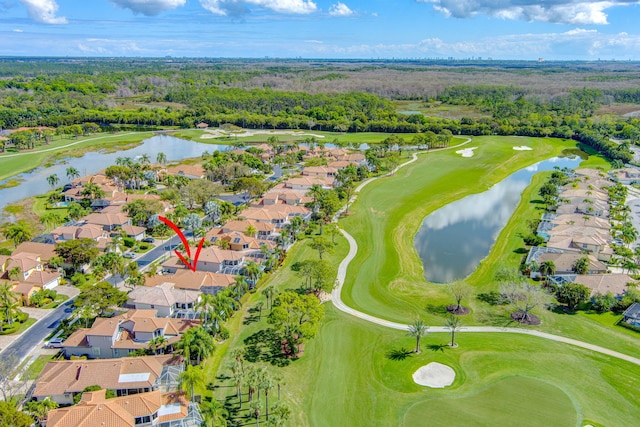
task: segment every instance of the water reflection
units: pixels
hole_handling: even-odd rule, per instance
[[[168,161],[175,161],[200,156],[206,151],[210,152],[228,149],[229,145],[208,144],[185,140],[162,134],[150,138],[134,148],[107,154],[102,152],[88,152],[81,157],[67,159],[67,163],[62,163],[44,168],[39,168],[31,172],[20,174],[11,178],[22,180],[18,186],[0,190],[0,213],[7,205],[29,197],[47,192],[51,189],[45,178],[56,173],[60,181],[59,185],[63,185],[68,182],[66,175],[66,169],[71,166],[75,167],[83,176],[89,174],[95,173],[115,163],[117,157],[128,157],[134,159],[146,154],[153,163],[158,153],[163,152],[166,156]]]
[[[488,253],[499,233],[508,221],[519,202],[522,191],[527,187],[536,172],[553,169],[555,167],[576,167],[582,159],[577,158],[554,158],[532,165],[513,174],[483,193],[471,195],[447,205],[427,216],[415,238],[415,246],[424,265],[425,277],[430,282],[445,283],[468,276]]]

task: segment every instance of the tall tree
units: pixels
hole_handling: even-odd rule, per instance
[[[59,182],[60,181],[58,176],[56,175],[58,174],[54,174],[50,175],[46,178],[48,183],[52,189],[56,187],[56,186]]]
[[[187,392],[191,401],[194,401],[195,395],[195,391],[196,387],[201,388],[205,387],[205,376],[204,372],[202,368],[198,366],[187,365],[186,369],[180,374],[179,379],[180,388]]]
[[[455,342],[455,332],[460,329],[462,322],[460,318],[455,316],[447,316],[445,326],[450,330],[451,334],[451,341],[450,346],[453,347],[457,347],[457,344]]]
[[[24,220],[18,220],[17,222],[4,224],[2,230],[3,235],[8,239],[13,240],[15,246],[32,239],[34,235],[34,230],[30,223]]]
[[[313,249],[318,251],[319,259],[322,260],[324,253],[333,253],[335,249],[334,248],[334,244],[323,236],[318,236],[313,238],[311,242],[309,243],[309,247]]]
[[[420,345],[421,338],[428,333],[428,326],[425,325],[423,320],[417,318],[413,323],[408,326],[408,332],[409,336],[416,338],[416,347],[414,352],[419,354],[421,352]]]
[[[75,167],[71,166],[67,168],[66,169],[66,175],[69,181],[71,181],[74,179],[79,177],[80,175],[79,171]]]

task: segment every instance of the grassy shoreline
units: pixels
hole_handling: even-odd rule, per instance
[[[41,146],[34,150],[0,154],[0,181],[8,179],[15,175],[33,170],[51,163],[55,163],[67,157],[78,157],[90,151],[106,150],[109,152],[136,147],[144,140],[153,136],[154,132],[122,132],[122,133],[102,135],[93,135],[76,139],[68,138],[56,138],[48,145]]]

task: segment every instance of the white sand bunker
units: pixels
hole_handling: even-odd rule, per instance
[[[456,154],[459,154],[463,156],[461,157],[472,157],[474,154],[473,150],[477,149],[479,147],[471,147],[473,148],[468,148],[456,151]]]
[[[433,388],[443,388],[452,384],[455,378],[455,371],[449,366],[435,362],[433,362],[418,369],[413,375],[413,379],[417,384]]]
[[[531,147],[527,146],[514,146],[513,149],[517,151],[529,151],[534,150]]]

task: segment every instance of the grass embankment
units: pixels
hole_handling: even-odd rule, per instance
[[[151,132],[125,132],[116,134],[94,135],[75,139],[70,137],[55,137],[49,145],[44,145],[28,151],[12,152],[0,154],[0,180],[6,179],[14,175],[69,157],[79,156],[89,151],[107,150],[113,151],[132,147],[155,134]]]
[[[420,355],[409,353],[405,359],[393,360],[391,353],[413,348],[416,341],[401,332],[373,325],[328,308],[327,317],[317,337],[307,345],[304,357],[283,370],[287,376],[296,380],[285,387],[287,397],[296,404],[291,425],[325,426],[456,425],[501,426],[515,425],[532,426],[544,425],[575,426],[586,420],[609,426],[634,424],[640,414],[640,397],[634,392],[636,383],[640,378],[640,370],[634,365],[574,347],[533,337],[503,334],[457,334],[458,349],[450,349],[445,344],[451,340],[449,334],[431,334],[424,338]],[[451,366],[456,372],[456,379],[452,386],[444,389],[430,389],[416,385],[410,376],[420,367],[434,361]]]

